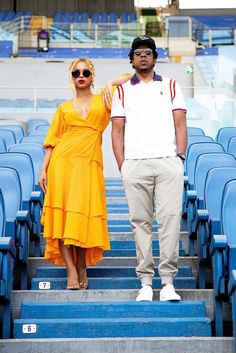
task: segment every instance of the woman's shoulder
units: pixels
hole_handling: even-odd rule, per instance
[[[69,101],[65,101],[59,104],[59,107],[63,107],[62,108],[70,106],[72,102],[72,100],[67,100]]]

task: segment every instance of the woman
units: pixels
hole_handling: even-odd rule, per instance
[[[102,142],[102,134],[109,122],[110,111],[103,103],[103,94],[94,95],[91,90],[95,76],[94,66],[90,60],[81,58],[73,61],[69,70],[72,82],[75,88],[75,98],[60,105],[57,110],[44,143],[46,151],[39,182],[40,186],[45,193],[44,205],[42,215],[42,223],[44,227],[44,236],[46,240],[45,259],[57,265],[67,265],[67,289],[86,289],[88,285],[86,267],[102,260],[104,250],[110,249],[106,212],[105,189],[103,173],[103,167],[101,146]],[[131,77],[126,75],[109,82],[106,91],[106,101],[108,103],[112,85],[117,85],[126,81]]]

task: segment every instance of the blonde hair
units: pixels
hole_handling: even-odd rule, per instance
[[[72,70],[73,72],[76,66],[79,62],[84,62],[90,71],[92,75],[92,83],[94,83],[95,79],[95,67],[92,62],[92,61],[86,58],[78,58],[74,60],[71,64],[69,68],[70,81],[72,76],[71,77]]]

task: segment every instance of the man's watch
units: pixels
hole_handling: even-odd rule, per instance
[[[186,157],[187,156],[183,153],[177,153],[177,156],[183,161],[185,161]]]

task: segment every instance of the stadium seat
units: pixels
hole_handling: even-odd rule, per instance
[[[16,252],[14,242],[12,238],[10,237],[1,236],[0,239],[0,301],[2,308],[2,339],[9,339],[11,335],[12,315],[12,299],[11,301],[12,294],[11,294],[13,286],[13,264],[15,260],[16,256]],[[0,198],[0,207],[2,207],[2,195]]]
[[[22,127],[23,126],[15,125],[0,125],[0,130],[8,130],[13,131],[17,144],[24,136],[24,131]]]
[[[40,125],[49,125],[48,121],[44,119],[30,119],[27,121],[28,125],[28,131],[30,131]]]
[[[197,210],[204,208],[204,190],[207,173],[211,168],[223,166],[229,166],[236,167],[236,160],[231,154],[221,153],[217,152],[205,153],[199,155],[196,161],[194,171],[194,187],[190,190],[187,191],[187,198],[186,202],[188,219],[189,245],[189,251],[192,256],[193,254],[194,245],[193,243],[197,233]]]
[[[225,152],[226,151],[227,151],[229,141],[231,137],[236,137],[236,127],[224,127],[219,129],[215,140],[216,142],[221,144],[223,147]]]
[[[235,137],[231,137],[228,143],[227,152],[233,154],[236,158],[236,135]]]
[[[223,301],[228,299],[228,294],[227,289],[231,272],[236,268],[236,244],[235,240],[236,218],[236,180],[230,180],[225,185],[222,198],[221,215],[221,235],[213,235],[210,248],[210,253],[212,257],[213,267],[214,296],[215,302],[215,314],[216,336],[223,336]]]
[[[236,266],[235,266],[231,273],[231,274],[228,286],[228,292],[231,298],[230,303],[231,301],[232,313],[232,328],[234,340],[234,346],[236,349]]]
[[[4,138],[0,137],[0,153],[5,152],[7,152],[7,149],[6,144]]]
[[[26,136],[23,138],[22,139],[20,142],[21,143],[37,143],[41,145],[43,145],[44,139],[45,141],[45,136],[39,135],[41,136],[37,135],[32,135],[34,136]]]
[[[188,136],[199,135],[205,135],[205,133],[204,133],[203,129],[196,127],[188,127],[187,130],[188,132]]]
[[[10,130],[4,130],[6,129],[1,130],[0,128],[0,137],[4,139],[6,144],[7,150],[11,147],[10,146],[16,143],[16,140],[14,132]]]
[[[41,144],[35,143],[19,143],[21,144],[16,144],[11,146],[9,150],[9,152],[22,152],[27,154],[30,155],[33,164],[34,170],[34,185],[35,183],[34,189],[36,190],[40,190],[38,184],[38,178],[39,178],[43,162],[44,156],[44,149]]]
[[[7,153],[0,153],[0,166],[16,169],[19,175],[20,180],[21,184],[22,194],[22,209],[29,211],[32,221],[31,240],[33,240],[35,244],[35,256],[40,256],[40,243],[41,225],[40,221],[41,217],[41,211],[43,203],[43,196],[41,191],[35,191],[35,187],[34,170],[32,160],[30,156],[26,153],[14,152],[9,152]]]
[[[19,175],[15,169],[0,166],[0,188],[1,188],[4,201],[5,209],[6,224],[5,235],[12,239],[16,248],[16,256],[17,266],[19,265],[21,272],[21,289],[27,289],[27,265],[28,259],[29,237],[29,232],[32,227],[30,216],[28,211],[22,211],[22,193],[20,180]]]
[[[205,288],[205,263],[209,258],[209,246],[213,234],[220,234],[221,230],[220,220],[221,216],[221,204],[222,196],[225,184],[230,180],[235,179],[236,181],[236,166],[229,167],[227,166],[222,166],[218,167],[215,167],[209,170],[207,174],[205,183],[204,192],[204,206],[202,210],[197,210],[197,223],[198,245],[199,267],[199,288]]]
[[[187,210],[186,206],[187,190],[189,190],[193,189],[194,185],[194,173],[196,161],[198,156],[203,153],[212,152],[224,152],[223,147],[219,144],[214,143],[210,142],[200,142],[196,143],[192,143],[189,147],[188,150],[188,154],[186,155],[185,166],[184,184],[183,197],[182,207],[183,207],[182,211],[183,217],[186,217]]]

